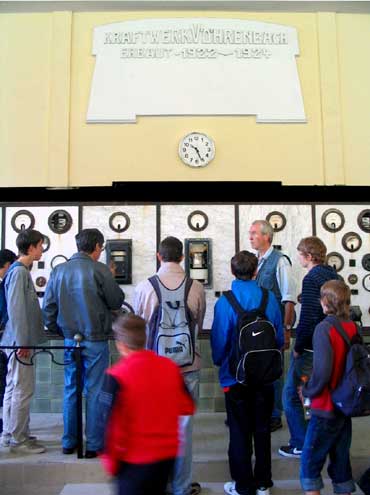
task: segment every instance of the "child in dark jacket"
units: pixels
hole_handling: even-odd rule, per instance
[[[113,326],[116,339],[116,346],[122,358],[107,371],[105,381],[99,400],[99,411],[101,438],[105,440],[101,447],[102,453],[101,459],[104,467],[108,473],[117,477],[118,495],[164,495],[167,482],[179,447],[178,422],[180,415],[193,415],[195,407],[193,401],[186,388],[178,366],[167,358],[158,356],[152,351],[144,350],[146,338],[144,320],[138,316],[131,314],[117,318]]]
[[[351,340],[357,334],[357,326],[349,319],[350,297],[350,290],[346,284],[339,280],[330,280],[323,285],[320,292],[322,308],[327,317],[316,326],[313,338],[313,371],[309,381],[302,391],[302,395],[311,399],[311,412],[312,416],[308,426],[301,459],[300,476],[302,488],[307,495],[319,495],[323,484],[321,476],[321,471],[329,454],[328,473],[332,481],[334,493],[339,493],[347,495],[356,490],[352,477],[350,458],[350,450],[352,431],[351,418],[345,416],[335,408],[329,391],[335,389],[343,375],[347,350],[347,345],[335,327],[333,322],[339,322]]]

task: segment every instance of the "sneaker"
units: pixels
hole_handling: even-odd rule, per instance
[[[10,446],[10,442],[11,436],[9,435],[4,435],[4,433],[1,437],[0,444],[3,447],[8,447]]]
[[[270,495],[270,493],[269,488],[261,487],[256,489],[256,495]]]
[[[201,492],[201,485],[197,482],[192,482],[191,484],[191,488],[190,495],[199,495]]]
[[[18,454],[40,454],[45,452],[46,448],[41,444],[27,441],[22,443],[10,446],[10,452]]]
[[[228,495],[239,495],[235,488],[235,481],[229,481],[231,482],[226,482],[224,485],[224,492]]]
[[[278,451],[279,454],[285,457],[296,458],[300,458],[302,453],[302,450],[295,447],[293,447],[289,445],[285,446],[281,446]]]

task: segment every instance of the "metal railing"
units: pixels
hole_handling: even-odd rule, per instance
[[[61,362],[56,360],[53,351],[58,350],[68,350],[72,351],[72,357],[75,361],[76,365],[76,395],[77,433],[77,458],[83,458],[83,430],[82,407],[82,351],[83,347],[81,347],[82,335],[77,334],[73,337],[76,342],[76,346],[0,346],[0,350],[10,350],[13,352],[7,353],[7,363],[13,354],[17,361],[26,366],[34,366],[35,364],[34,360],[36,356],[45,353],[50,355],[52,363],[62,366],[66,366],[72,363],[72,361],[65,361]],[[21,349],[26,349],[35,351],[30,355],[30,362],[25,362],[17,355],[17,351]]]

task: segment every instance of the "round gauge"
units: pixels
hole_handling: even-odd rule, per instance
[[[358,282],[358,276],[355,274],[350,274],[347,279],[349,284],[354,285]]]
[[[327,264],[333,268],[338,272],[342,270],[344,266],[344,259],[342,255],[340,253],[336,252],[332,252],[327,254]]]
[[[370,254],[365,254],[362,258],[362,264],[363,268],[367,271],[370,271]]]
[[[269,213],[266,217],[266,221],[268,221],[275,232],[278,232],[284,229],[286,225],[286,218],[283,213],[276,211],[274,211]]]
[[[50,241],[49,237],[44,234],[43,235],[43,250],[42,252],[44,253],[49,250],[50,246]]]
[[[354,252],[358,251],[361,247],[362,243],[362,239],[361,238],[357,233],[353,232],[348,232],[343,236],[342,241],[342,245],[345,250],[350,252]]]
[[[34,227],[35,223],[35,219],[33,215],[30,211],[26,210],[18,210],[13,216],[11,220],[12,229],[18,233],[19,233],[23,230],[31,229]]]
[[[365,275],[362,281],[362,284],[365,290],[369,292],[370,292],[370,274],[366,274],[368,275]]]
[[[50,264],[52,269],[53,269],[57,266],[67,261],[68,261],[67,257],[63,255],[59,254],[55,256],[52,259]]]
[[[48,223],[49,227],[54,233],[61,234],[66,233],[72,226],[73,221],[70,213],[64,210],[57,210],[50,214],[48,219]]]
[[[321,222],[324,229],[330,232],[337,232],[343,228],[345,221],[344,215],[339,209],[332,208],[325,211],[322,215]]]
[[[203,211],[199,210],[196,210],[189,214],[187,221],[189,228],[193,230],[194,231],[202,231],[206,229],[208,225],[209,221],[208,216]]]
[[[123,212],[114,212],[109,218],[109,227],[114,231],[120,233],[125,231],[129,228],[130,224],[130,220],[129,216],[125,213]]]
[[[44,276],[41,276],[37,277],[35,281],[36,285],[37,286],[41,288],[45,286],[47,282],[46,278]]]
[[[357,221],[360,228],[365,232],[370,233],[370,209],[366,209],[366,210],[361,211],[359,215],[358,216]]]

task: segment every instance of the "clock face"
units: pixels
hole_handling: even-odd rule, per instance
[[[213,140],[208,136],[202,133],[194,132],[185,136],[179,143],[179,155],[182,161],[187,165],[194,167],[202,167],[207,165],[215,156],[215,145]]]

